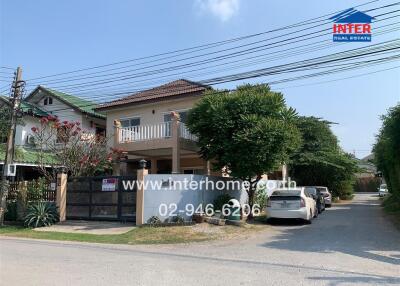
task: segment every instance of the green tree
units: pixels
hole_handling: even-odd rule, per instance
[[[256,186],[262,175],[275,169],[281,164],[287,161],[289,157],[300,144],[300,134],[294,123],[297,116],[294,110],[287,107],[282,94],[271,91],[268,85],[241,85],[234,92],[220,91],[208,91],[199,103],[189,112],[188,123],[190,131],[199,137],[200,153],[204,159],[212,161],[215,170],[227,169],[231,176],[251,183],[248,189],[249,205],[253,206]]]
[[[5,143],[7,140],[8,133],[10,128],[11,118],[11,105],[4,104],[4,105],[0,107],[0,143]],[[17,124],[20,125],[24,125],[22,118],[18,118],[17,120]]]
[[[330,122],[313,117],[300,117],[297,121],[297,126],[302,134],[302,146],[291,158],[289,168],[291,177],[295,180],[298,185],[316,185],[327,186],[334,195],[346,199],[352,196],[355,174],[358,169],[356,161],[353,156],[342,151],[338,143],[338,139],[333,133],[330,128]]]
[[[400,202],[400,103],[398,105],[390,109],[387,115],[382,116],[383,123],[377,138],[377,140],[373,150],[375,155],[375,162],[378,168],[382,173],[386,181],[389,190],[392,194],[393,200]]]

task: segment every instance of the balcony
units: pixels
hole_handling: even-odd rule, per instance
[[[172,122],[165,122],[152,125],[144,125],[129,127],[123,127],[119,128],[119,139],[118,143],[120,144],[136,142],[145,141],[164,139],[168,139],[172,138],[173,131],[172,130]],[[178,122],[179,126],[179,138],[181,138],[192,141],[197,141],[198,139],[195,135],[191,134],[185,124],[181,122]]]
[[[129,127],[122,127],[117,123],[115,127],[114,147],[118,148],[124,151],[132,160],[140,158],[144,158],[152,161],[152,166],[155,168],[157,160],[172,160],[172,172],[179,173],[181,156],[194,158],[198,158],[199,147],[197,145],[198,138],[189,131],[185,124],[174,118],[171,122],[165,122],[149,125],[144,125]],[[152,172],[156,172],[154,169]]]

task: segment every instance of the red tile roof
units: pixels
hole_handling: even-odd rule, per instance
[[[106,109],[112,107],[116,107],[128,104],[141,103],[147,101],[160,100],[172,97],[179,96],[186,96],[193,95],[193,93],[199,93],[211,88],[210,86],[209,86],[183,79],[181,79],[157,87],[140,92],[134,94],[123,98],[100,105],[95,109],[100,110]]]

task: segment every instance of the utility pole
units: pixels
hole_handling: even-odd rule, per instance
[[[12,106],[10,124],[10,128],[8,133],[6,150],[5,157],[1,179],[0,186],[0,225],[3,225],[4,220],[4,216],[6,209],[6,200],[8,195],[9,183],[7,175],[8,166],[13,163],[14,155],[15,137],[15,133],[17,122],[17,118],[19,110],[22,93],[25,83],[22,79],[22,69],[18,66],[12,86],[12,93],[13,93],[11,102]]]

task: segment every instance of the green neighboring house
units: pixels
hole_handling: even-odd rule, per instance
[[[21,103],[21,110],[23,114],[22,122],[18,124],[16,129],[15,144],[16,145],[14,161],[17,165],[17,180],[30,180],[36,178],[40,175],[37,170],[37,152],[31,128],[36,127],[40,125],[40,118],[45,117],[50,115],[55,116],[62,121],[69,121],[80,122],[83,129],[94,134],[106,134],[106,116],[93,110],[98,105],[94,102],[87,100],[42,86],[37,86]],[[4,138],[0,148],[0,168],[4,165],[5,151]],[[8,98],[0,95],[0,107],[7,105],[11,106]],[[55,158],[50,155],[45,158],[49,167],[55,165]]]

